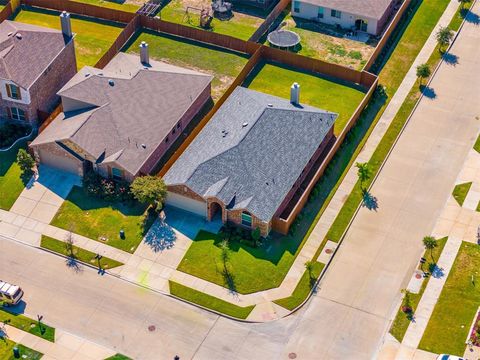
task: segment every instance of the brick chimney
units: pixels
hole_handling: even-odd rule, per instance
[[[147,65],[149,64],[149,53],[148,44],[144,41],[142,41],[139,47],[140,47],[140,60],[142,64]]]
[[[299,100],[300,92],[300,85],[296,82],[292,84],[290,93],[291,97],[290,98],[290,102],[295,105],[299,105],[300,103],[300,98]]]
[[[65,11],[64,11],[60,14],[61,28],[62,32],[66,38],[71,38],[73,34],[72,32],[71,23],[70,14]]]

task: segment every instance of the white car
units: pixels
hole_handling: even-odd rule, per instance
[[[1,280],[0,281],[0,302],[4,302],[2,303],[7,306],[11,305],[15,305],[19,303],[20,302],[22,298],[24,293],[23,291],[19,286],[10,284]]]
[[[465,360],[462,358],[457,356],[445,354],[440,354],[437,358],[437,360]]]

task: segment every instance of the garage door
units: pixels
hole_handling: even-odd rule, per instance
[[[196,200],[177,194],[178,193],[169,192],[166,201],[167,205],[173,206],[196,214],[205,217],[206,215],[206,202]]]
[[[41,150],[39,151],[40,158],[40,162],[44,165],[64,171],[76,174],[78,175],[79,171],[80,161],[75,159],[70,158],[53,154],[47,151]]]

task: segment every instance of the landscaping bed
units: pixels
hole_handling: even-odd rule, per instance
[[[253,309],[254,305],[243,307],[236,305],[230,303],[182,285],[172,281],[169,281],[170,291],[171,294],[191,302],[239,319],[246,319]]]
[[[248,40],[262,23],[268,13],[257,9],[242,7],[234,3],[233,17],[227,20],[221,20],[215,17],[211,23],[211,28],[206,30],[217,33],[232,36],[244,40]],[[198,9],[207,9],[212,15],[211,4],[212,2],[208,0],[171,0],[161,9],[160,14],[161,19],[167,21],[195,27],[201,29],[200,24],[200,11],[192,9],[186,13],[186,7],[192,7]]]
[[[143,31],[131,40],[126,47],[126,51],[139,54],[139,46],[142,41],[146,41],[149,45],[150,58],[171,64],[209,74],[215,77],[212,82],[212,96],[215,101],[219,99],[241,71],[249,59],[247,55],[192,41],[150,31]]]
[[[122,26],[116,23],[99,20],[92,20],[91,18],[81,17],[71,14],[71,21],[72,29],[75,34],[74,40],[77,64],[77,68],[80,69],[86,65],[94,66],[97,62],[111,46],[122,30]],[[28,8],[23,8],[14,18],[15,21],[56,29],[61,29],[59,14],[58,12]]]
[[[26,146],[26,142],[21,142],[7,152],[0,152],[0,209],[9,210],[25,187],[25,183],[22,179],[22,172],[16,161],[16,158],[18,150]]]
[[[366,43],[346,38],[344,36],[347,31],[337,29],[333,26],[328,25],[295,17],[291,15],[290,9],[286,9],[279,17],[276,21],[277,24],[284,23],[281,29],[293,31],[299,35],[301,40],[299,45],[295,49],[291,50],[301,55],[349,67],[358,70],[362,70],[364,66],[373,53],[378,42],[371,37]],[[265,44],[269,45],[268,41],[265,36]]]
[[[15,358],[13,354],[13,349],[15,346],[18,348],[21,360],[38,360],[42,358],[43,354],[27,347],[21,344],[16,344],[12,341],[7,338],[0,338],[0,359],[5,360],[14,360]]]
[[[467,182],[469,183],[464,183],[456,185],[452,193],[453,196],[459,205],[462,206],[467,196],[472,184],[472,182]]]
[[[42,338],[51,342],[54,342],[55,338],[55,329],[43,323],[39,324],[37,320],[31,319],[23,315],[19,314],[12,313],[4,309],[0,308],[0,322],[1,322],[19,329],[27,332],[31,334]]]
[[[73,245],[72,250],[74,256],[73,260],[79,261],[90,265],[97,266],[100,264],[102,269],[111,269],[120,266],[125,265],[122,263],[104,256],[103,256],[99,262],[96,257],[96,253],[89,251]],[[67,248],[65,241],[61,241],[44,235],[42,235],[41,242],[41,247],[66,256],[71,256]]]
[[[301,87],[300,96],[300,103],[337,113],[339,114],[334,127],[335,135],[339,134],[365,96],[365,89],[354,85],[319,76],[318,74],[311,73],[288,67],[266,62],[261,62],[252,72],[246,80],[244,86],[254,90],[285,98],[290,100],[290,87],[295,82],[299,83]]]
[[[480,265],[480,247],[475,244],[463,242],[431,316],[419,345],[420,349],[436,353],[445,353],[459,356],[463,356],[466,346],[466,340],[469,335],[469,331],[480,303],[479,273]]]
[[[5,149],[9,147],[15,143],[18,139],[26,136],[30,134],[32,130],[31,126],[26,124],[14,123],[6,123],[0,125],[0,149],[4,148]]]
[[[120,249],[128,252],[133,253],[154,221],[156,216],[151,216],[147,210],[146,206],[134,201],[132,202],[109,201],[88,195],[82,188],[74,186],[66,199],[50,224]],[[125,238],[121,240],[119,232],[122,228],[125,233]]]

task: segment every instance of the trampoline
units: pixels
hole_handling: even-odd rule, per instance
[[[300,43],[300,36],[296,33],[292,31],[286,30],[276,30],[270,33],[269,33],[267,38],[270,44],[276,47],[283,48],[293,48]]]

